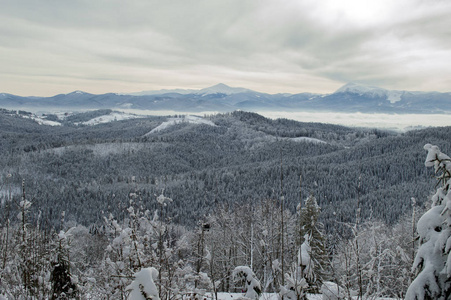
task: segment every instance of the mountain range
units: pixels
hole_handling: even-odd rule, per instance
[[[148,91],[130,94],[118,94],[114,93],[100,94],[92,94],[81,91],[77,91],[67,94],[61,94],[50,97],[25,97],[9,94],[0,94],[0,107],[11,109],[45,110],[50,109],[72,109],[76,110],[95,109],[127,109],[150,110],[167,110],[179,112],[203,112],[207,111],[228,112],[236,110],[259,111],[322,111],[376,113],[451,113],[451,93],[402,91],[398,90],[391,90],[354,83],[349,83],[330,94],[314,94],[310,93],[288,94],[267,94],[243,88],[233,87],[221,84],[199,90],[184,90],[180,89],[172,90]]]

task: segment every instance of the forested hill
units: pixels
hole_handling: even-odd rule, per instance
[[[333,228],[337,221],[351,221],[355,213],[357,198],[361,202],[363,218],[381,219],[389,223],[394,222],[403,214],[410,212],[410,197],[415,197],[420,205],[424,203],[434,186],[434,179],[424,165],[424,143],[438,144],[446,154],[451,149],[451,127],[433,128],[398,134],[371,129],[358,129],[326,124],[297,122],[285,119],[271,120],[256,114],[238,111],[231,113],[202,117],[139,117],[86,126],[88,120],[113,114],[110,110],[98,111],[63,117],[51,115],[45,117],[59,126],[40,125],[32,116],[24,112],[18,113],[2,110],[0,114],[0,191],[2,220],[7,213],[12,215],[22,194],[22,180],[24,180],[26,197],[32,201],[32,210],[40,212],[41,226],[58,226],[61,212],[66,211],[66,220],[88,225],[102,222],[102,218],[110,213],[119,219],[123,218],[132,192],[138,195],[142,206],[151,209],[158,208],[156,197],[163,193],[175,201],[165,209],[174,222],[190,226],[206,215],[213,212],[218,205],[229,205],[237,210],[244,203],[258,203],[267,198],[280,199],[281,187],[288,207],[292,212],[300,201],[299,176],[302,175],[302,199],[313,193],[322,209],[321,217],[327,230]],[[11,203],[6,200],[10,193],[16,198]]]

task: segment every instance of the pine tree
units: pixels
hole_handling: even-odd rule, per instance
[[[432,299],[443,300],[451,298],[451,254],[450,256],[451,245],[451,161],[450,157],[442,153],[437,146],[426,144],[424,148],[428,153],[425,163],[426,167],[434,167],[436,176],[438,181],[438,187],[436,192],[432,197],[432,203],[431,207],[418,221],[417,229],[420,240],[420,246],[412,267],[418,274],[415,279],[410,285],[406,294],[406,299],[412,300],[417,299]]]
[[[70,254],[70,241],[71,233],[70,235],[71,228],[66,232],[62,230],[60,232],[57,236],[56,259],[53,263],[53,268],[50,280],[52,284],[52,292],[51,299],[78,299],[78,290],[77,286],[74,281],[75,276],[73,277],[70,270],[71,269]],[[64,211],[62,214],[62,224],[64,220]]]
[[[327,261],[328,261],[325,245],[325,239],[323,231],[323,225],[318,220],[321,210],[317,203],[316,198],[311,194],[305,201],[305,205],[301,208],[300,215],[300,236],[302,237],[301,242],[304,243],[305,239],[304,237],[308,235],[310,251],[309,255],[312,262],[312,270],[313,276],[310,276],[307,280],[312,292],[318,292],[326,276]]]

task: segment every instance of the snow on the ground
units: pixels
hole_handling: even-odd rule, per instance
[[[103,156],[114,155],[134,151],[138,151],[144,148],[152,147],[153,146],[145,143],[130,142],[132,143],[102,143],[90,145],[71,145],[44,150],[54,153],[58,155],[62,155],[66,150],[80,151],[84,149],[92,150],[94,155]]]
[[[80,123],[86,125],[95,125],[105,123],[109,123],[109,122],[125,120],[138,118],[142,118],[142,116],[120,112],[111,112],[110,114],[97,117],[85,122]]]
[[[56,126],[61,126],[62,124],[58,122],[47,120],[39,117],[35,115],[30,115],[32,116],[26,116],[23,118],[29,118],[35,121],[39,124],[41,125]]]
[[[232,293],[220,292],[222,293],[218,293],[218,300],[236,300],[244,297],[245,296],[241,293]],[[260,300],[279,300],[279,295],[275,293],[262,293],[262,294],[259,299]],[[309,300],[322,300],[322,295],[318,294],[308,294],[307,296]],[[214,295],[206,295],[205,299],[209,300],[211,299],[215,300]]]
[[[222,293],[218,293],[218,300],[235,300],[239,299],[243,297],[243,293],[230,293],[220,292]],[[259,299],[260,300],[279,300],[279,295],[275,293],[262,293],[262,294]],[[322,294],[307,294],[307,299],[310,300],[322,300]],[[214,295],[207,294],[204,298],[208,300],[215,300]],[[378,297],[374,299],[377,300],[395,300],[392,298],[388,298]]]
[[[298,137],[294,138],[290,138],[290,140],[297,142],[309,142],[319,144],[319,143],[323,143],[325,144],[326,142],[319,139],[306,137]]]
[[[216,126],[213,122],[197,116],[188,115],[180,118],[168,118],[168,120],[164,122],[146,134],[144,135],[146,136],[166,129],[174,125],[181,123],[205,124],[212,126]]]

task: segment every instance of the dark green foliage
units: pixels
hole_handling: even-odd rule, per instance
[[[54,264],[53,269],[51,276],[51,281],[53,285],[52,295],[51,299],[77,299],[77,289],[76,285],[72,283],[72,281],[69,270],[69,263],[62,258],[58,256],[58,262]]]
[[[97,110],[70,115],[65,118],[65,122],[68,123],[75,123],[84,122],[88,121],[97,117],[110,114],[112,111],[111,109],[104,109],[102,110]]]

